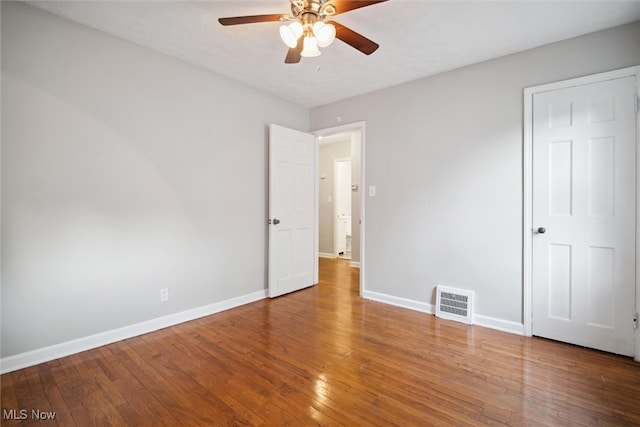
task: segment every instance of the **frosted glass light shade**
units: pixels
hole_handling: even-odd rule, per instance
[[[282,25],[280,28],[280,34],[281,38],[286,45],[291,48],[295,48],[297,44],[297,41],[303,32],[303,27],[301,23],[297,21],[295,21],[288,25]]]
[[[313,26],[313,33],[316,37],[317,41],[319,47],[326,47],[330,45],[334,41],[336,33],[335,27],[331,24],[326,24],[321,21],[317,21]]]
[[[312,36],[305,36],[304,41],[303,49],[300,56],[307,57],[315,57],[320,55],[321,53],[318,48],[318,44],[316,38]]]

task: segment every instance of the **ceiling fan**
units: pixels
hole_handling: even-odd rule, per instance
[[[388,0],[290,0],[291,6],[291,14],[273,14],[220,18],[219,22],[224,26],[268,22],[282,22],[283,24],[280,28],[280,36],[289,49],[285,59],[285,63],[298,63],[302,57],[314,57],[321,54],[319,47],[327,47],[337,38],[365,54],[369,55],[379,48],[378,44],[356,32],[334,21],[328,21],[327,18],[349,11],[387,1]]]

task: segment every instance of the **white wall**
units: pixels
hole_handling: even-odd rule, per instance
[[[366,185],[377,186],[377,197],[366,199],[365,292],[420,304],[434,304],[434,285],[445,284],[476,290],[475,311],[488,320],[502,321],[506,329],[522,323],[522,234],[523,88],[531,86],[640,64],[640,23],[634,23],[501,58],[313,109],[311,113],[312,130],[336,126],[336,116],[341,116],[343,123],[366,121]]]
[[[2,2],[2,358],[20,353],[264,290],[266,285],[266,139],[268,122],[308,131],[309,111],[203,70],[21,4]],[[171,288],[171,301],[159,303],[159,289]]]

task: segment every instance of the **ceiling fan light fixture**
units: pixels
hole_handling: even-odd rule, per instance
[[[331,24],[326,24],[321,21],[317,21],[313,26],[313,34],[315,35],[319,47],[326,47],[330,45],[334,40],[336,35],[336,31],[335,27]]]
[[[343,25],[327,19],[331,16],[372,5],[389,1],[387,0],[288,0],[290,4],[291,14],[272,14],[240,16],[219,18],[218,20],[221,25],[228,26],[269,22],[280,22],[280,36],[284,43],[289,48],[284,62],[289,65],[299,63],[302,57],[313,57],[321,55],[320,48],[328,47],[337,38],[348,45],[366,55],[370,55],[378,49],[380,45]]]
[[[295,48],[297,44],[297,41],[303,32],[303,26],[299,21],[295,21],[288,25],[282,25],[280,28],[280,34],[281,38],[286,45],[291,48]]]
[[[320,55],[321,53],[318,48],[318,43],[315,37],[311,36],[305,36],[304,40],[303,49],[300,55],[304,57],[315,57]]]

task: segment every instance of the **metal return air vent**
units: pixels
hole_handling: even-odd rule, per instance
[[[473,324],[473,291],[464,290],[438,285],[436,289],[436,316],[445,319],[452,320],[468,324]]]

